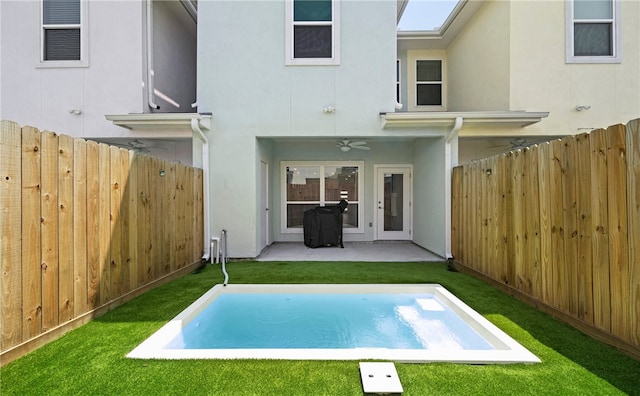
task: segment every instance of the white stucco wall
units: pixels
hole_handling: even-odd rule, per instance
[[[509,86],[510,82],[510,26],[509,22],[511,2],[507,1],[488,1],[481,7],[447,49],[448,101],[448,111],[489,111],[510,110]]]
[[[445,179],[445,138],[427,138],[416,140],[413,145],[413,185],[414,193],[413,216],[413,242],[443,257],[446,257],[445,231],[446,220],[445,191],[444,185]]]
[[[196,100],[197,26],[178,1],[153,1],[153,17],[154,77],[155,87],[162,95],[155,95],[155,103],[160,106],[159,112],[194,112],[191,106]],[[165,96],[171,100],[165,100]]]
[[[550,116],[541,122],[525,128],[502,129],[495,134],[550,135],[576,134],[637,118],[640,111],[640,60],[640,2],[623,0],[618,3],[621,7],[621,40],[622,62],[618,64],[566,64],[565,1],[491,1],[482,6],[447,49],[449,80],[449,110],[505,110],[548,111]],[[589,110],[580,112],[575,109],[577,105],[592,106]],[[472,135],[475,131],[463,130],[460,135]]]
[[[123,133],[120,129],[104,118],[105,114],[140,112],[142,104],[142,3],[129,1],[92,1],[88,3],[88,67],[71,67],[43,68],[38,66],[40,46],[40,1],[1,1],[0,5],[2,9],[0,25],[2,30],[0,93],[2,97],[0,113],[2,118],[76,137],[97,137]],[[71,109],[80,109],[81,115],[69,114]]]
[[[342,0],[340,14],[341,63],[334,66],[285,66],[285,16],[284,1],[199,2],[198,83],[199,112],[213,112],[212,151],[212,224],[214,230],[229,228],[229,252],[236,257],[254,257],[257,253],[257,206],[259,202],[256,137],[372,136],[381,135],[379,112],[393,111],[395,100],[395,1],[360,1]],[[279,169],[278,161],[270,161],[272,173]],[[336,107],[335,113],[323,113],[325,106]],[[273,212],[272,219],[278,219],[279,214]],[[297,159],[307,159],[300,152]],[[274,179],[271,184],[276,189],[278,184]],[[273,220],[274,226],[279,228],[279,221]]]
[[[512,2],[510,28],[512,34],[511,45],[511,108],[550,111],[548,119],[527,129],[533,133],[575,134],[617,123],[624,123],[640,115],[640,18],[640,2],[623,0],[619,2],[621,7],[622,25],[621,39],[622,62],[618,64],[565,64],[565,3],[560,1],[531,2],[523,1]],[[580,112],[575,109],[578,104],[592,106],[589,110]]]

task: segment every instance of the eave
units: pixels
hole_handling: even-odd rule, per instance
[[[140,113],[136,114],[108,115],[104,116],[115,125],[135,131],[148,130],[158,131],[159,130],[171,130],[176,131],[183,130],[191,132],[192,128],[191,120],[196,120],[201,129],[206,130],[211,130],[211,114],[201,113]]]
[[[432,126],[453,126],[457,118],[461,118],[465,126],[497,126],[524,127],[539,122],[544,118],[548,117],[549,112],[506,111],[501,112],[406,112],[384,113],[380,114],[382,122],[382,129],[427,127]]]
[[[460,0],[456,5],[449,16],[439,28],[433,30],[415,31],[397,31],[397,39],[399,49],[407,50],[420,49],[446,49],[453,40],[484,3],[484,0]]]

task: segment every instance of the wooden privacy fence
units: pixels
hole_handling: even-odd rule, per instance
[[[638,119],[628,123],[565,138],[471,163],[453,170],[452,251],[456,264],[488,277],[509,290],[594,336],[640,356],[640,136]]]
[[[124,149],[26,127],[21,128],[13,122],[2,121],[0,145],[0,193],[1,347],[3,364],[129,299],[151,286],[190,270],[199,263],[203,249],[203,229],[202,170],[135,153]]]

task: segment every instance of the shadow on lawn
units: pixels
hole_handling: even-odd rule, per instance
[[[475,293],[472,298],[468,292],[462,291],[456,293],[459,297],[464,294],[466,298],[461,297],[464,301],[469,301],[473,308],[485,316],[500,315],[531,335],[537,341],[606,381],[620,390],[630,395],[640,395],[640,362],[610,346],[596,340],[565,323],[476,279],[472,278],[483,286],[482,298]]]

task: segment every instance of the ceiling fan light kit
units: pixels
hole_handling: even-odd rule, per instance
[[[346,152],[350,151],[352,149],[366,150],[370,150],[370,147],[366,146],[367,142],[363,141],[355,141],[355,142],[348,139],[344,139],[340,141],[339,141],[336,147],[338,147],[341,151]]]

